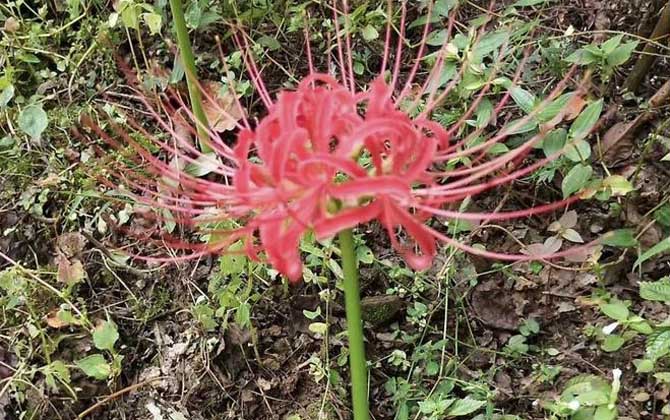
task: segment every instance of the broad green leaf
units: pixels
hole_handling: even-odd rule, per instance
[[[271,51],[275,51],[280,49],[281,48],[281,44],[279,42],[276,38],[270,36],[264,35],[259,38],[256,42],[260,45],[261,45],[267,48]]]
[[[86,357],[75,362],[76,366],[84,372],[88,376],[98,380],[105,380],[111,375],[111,368],[102,355],[98,354],[94,354]]]
[[[92,334],[95,347],[100,350],[104,350],[113,351],[115,344],[119,337],[116,325],[112,322],[109,321],[105,321],[97,325]]]
[[[536,98],[533,94],[526,90],[518,86],[513,86],[510,90],[510,94],[517,105],[527,114],[531,113],[534,107],[536,102]]]
[[[477,108],[476,113],[476,128],[482,128],[486,127],[489,123],[493,114],[494,110],[493,104],[491,102],[488,98],[484,98],[481,102]]]
[[[592,420],[617,420],[618,416],[617,406],[610,407],[609,404],[603,404],[598,406],[593,416]]]
[[[606,352],[613,352],[618,350],[622,347],[626,340],[622,336],[612,334],[605,337],[601,345],[601,349]]]
[[[642,254],[634,263],[634,268],[636,268],[646,261],[654,257],[659,254],[666,252],[670,250],[670,236],[655,245]]]
[[[620,175],[612,175],[603,180],[603,185],[611,190],[613,196],[624,196],[630,192],[634,190],[633,185],[624,177]]]
[[[633,51],[637,48],[639,42],[635,41],[633,42],[629,42],[622,45],[615,50],[611,53],[607,55],[607,62],[609,66],[614,67],[620,66],[629,60],[631,56]]]
[[[604,42],[600,47],[602,51],[605,55],[608,55],[615,51],[620,44],[623,39],[623,35],[621,34],[616,36],[615,36]]]
[[[153,35],[159,34],[161,30],[162,22],[162,15],[155,13],[143,13],[142,16],[143,19],[149,29],[150,33]]]
[[[655,362],[670,352],[670,330],[666,329],[658,331],[651,335],[647,339],[647,344],[645,354],[645,358]]]
[[[591,148],[588,142],[582,139],[578,139],[570,142],[565,148],[564,155],[570,160],[574,162],[578,162],[585,161],[591,156]]]
[[[628,248],[637,246],[638,242],[635,238],[634,231],[627,229],[620,229],[618,230],[612,231],[605,234],[601,239],[602,244],[610,246],[624,248]]]
[[[670,302],[670,277],[665,277],[653,282],[640,282],[640,290],[639,292],[641,297],[646,300],[668,302]]]
[[[326,334],[328,330],[328,326],[326,323],[320,322],[314,322],[309,324],[309,327],[308,327],[310,331],[316,334],[322,335],[322,336]]]
[[[569,130],[568,134],[571,139],[581,139],[587,136],[595,125],[600,117],[604,105],[604,101],[601,99],[589,105],[584,109],[573,123]]]
[[[551,120],[555,117],[562,111],[563,111],[574,95],[574,93],[568,93],[560,96],[554,100],[546,106],[542,107],[537,113],[537,119],[542,122],[547,122]]]
[[[590,51],[583,49],[579,49],[565,59],[567,62],[579,65],[588,65],[596,62],[599,60],[599,56]]]
[[[442,46],[445,42],[448,36],[448,32],[445,28],[440,30],[437,30],[430,33],[427,38],[426,43],[431,46]]]
[[[39,139],[41,135],[48,126],[48,120],[46,112],[43,109],[41,105],[31,105],[23,109],[18,119],[18,124],[22,131],[29,135],[34,139]]]
[[[648,359],[636,359],[632,361],[634,362],[633,363],[636,368],[636,373],[648,373],[653,371],[654,369],[655,363],[652,361]]]
[[[486,401],[479,400],[473,399],[469,396],[468,397],[454,401],[449,408],[447,415],[453,417],[462,416],[470,414],[478,410],[485,405],[486,405]]]
[[[627,307],[621,302],[614,302],[600,305],[600,310],[607,316],[617,321],[625,321],[629,315],[629,311]]]
[[[483,36],[480,40],[474,47],[472,53],[473,53],[472,62],[475,63],[481,63],[482,59],[495,51],[507,41],[509,37],[509,33],[503,30],[499,30],[494,32],[490,32]]]
[[[592,169],[590,165],[577,164],[571,169],[562,181],[562,192],[565,199],[574,193],[579,191],[586,186],[592,175]]]
[[[670,227],[670,204],[665,204],[654,212],[653,216],[656,222],[666,227]]]
[[[0,108],[2,108],[6,107],[10,100],[14,97],[15,91],[15,90],[14,86],[10,84],[4,88],[0,94]]]
[[[543,150],[544,154],[548,157],[553,155],[564,148],[565,143],[567,138],[567,131],[562,128],[550,131],[543,140]]]
[[[366,41],[371,41],[376,39],[379,37],[379,33],[375,27],[369,24],[368,24],[361,30],[361,34]]]

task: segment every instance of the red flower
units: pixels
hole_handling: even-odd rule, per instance
[[[525,176],[558,156],[561,152],[523,167],[524,159],[551,128],[562,121],[560,115],[542,127],[539,133],[517,148],[491,159],[486,152],[509,137],[513,129],[530,121],[538,111],[499,131],[477,145],[468,147],[471,141],[484,133],[482,128],[474,129],[469,135],[459,138],[466,122],[489,91],[495,72],[460,120],[448,129],[430,119],[431,113],[454,87],[454,82],[438,93],[435,81],[441,74],[445,62],[446,40],[430,74],[416,98],[426,97],[425,107],[417,113],[418,99],[408,105],[407,96],[425,50],[427,26],[415,63],[409,72],[409,79],[398,94],[395,87],[399,77],[402,42],[398,42],[395,64],[389,84],[379,75],[366,90],[357,90],[351,66],[350,40],[338,38],[341,80],[313,71],[312,56],[308,54],[310,74],[301,81],[295,90],[283,90],[272,100],[253,61],[244,37],[237,39],[253,82],[268,111],[254,127],[245,118],[239,128],[235,145],[231,148],[212,132],[210,142],[217,156],[205,156],[168,122],[164,121],[145,98],[144,103],[173,141],[158,140],[131,119],[130,124],[145,137],[174,157],[171,163],[164,162],[121,129],[114,130],[138,153],[130,158],[140,164],[148,163],[148,175],[122,167],[116,174],[133,190],[143,193],[135,196],[136,201],[171,212],[182,224],[192,224],[209,235],[209,243],[196,245],[168,239],[170,247],[195,251],[186,258],[213,252],[229,252],[232,245],[242,240],[246,254],[254,258],[262,251],[270,264],[292,281],[300,280],[303,269],[298,245],[305,232],[313,231],[319,239],[333,236],[341,230],[376,221],[384,227],[393,247],[413,269],[422,270],[430,266],[436,254],[438,240],[476,254],[508,260],[520,260],[561,255],[509,255],[490,252],[462,244],[430,227],[425,222],[435,216],[475,220],[496,220],[522,217],[563,208],[578,197],[521,211],[473,214],[446,210],[445,206]],[[219,179],[211,180],[196,177],[184,170],[184,165],[208,161]],[[101,138],[117,148],[121,145],[89,120],[88,124]],[[388,30],[380,75],[384,73],[390,54],[390,34]],[[565,89],[566,77],[542,105],[552,102]],[[447,168],[445,163],[468,156],[471,164]],[[235,220],[243,227],[222,229],[217,222]],[[510,101],[507,93],[495,108],[490,120]],[[175,115],[176,110],[164,103],[168,114]],[[404,27],[405,10],[403,6],[401,31]],[[180,110],[192,117],[185,106]]]

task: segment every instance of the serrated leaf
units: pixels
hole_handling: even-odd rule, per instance
[[[562,192],[565,199],[574,193],[579,191],[585,187],[590,179],[592,174],[592,169],[590,165],[577,164],[571,169],[562,181]]]
[[[485,405],[486,405],[486,401],[472,399],[469,395],[468,397],[454,401],[449,408],[447,415],[453,417],[462,416],[470,414],[478,410]]]
[[[634,263],[634,269],[641,265],[643,263],[659,254],[664,253],[670,250],[670,236],[655,245],[642,254]]]
[[[646,300],[655,301],[670,302],[670,277],[665,277],[653,282],[640,282],[639,289],[640,287],[639,293],[642,298]]]
[[[628,229],[621,229],[606,233],[601,239],[602,244],[610,246],[618,247],[623,248],[628,248],[637,246],[638,242],[635,238],[633,230]]]
[[[572,124],[568,133],[569,137],[572,139],[581,139],[587,136],[593,128],[599,119],[605,102],[601,99],[587,106]]]
[[[97,325],[92,334],[94,344],[96,348],[100,350],[104,350],[113,351],[115,344],[119,337],[116,325],[112,322],[108,321],[104,321]]]
[[[43,109],[41,105],[31,105],[23,109],[18,119],[18,124],[22,131],[29,135],[34,139],[39,139],[41,135],[48,126],[48,118],[46,113]]]
[[[80,369],[88,376],[98,380],[105,380],[110,376],[111,372],[111,368],[102,355],[98,354],[94,354],[86,357],[75,362],[76,366]]]

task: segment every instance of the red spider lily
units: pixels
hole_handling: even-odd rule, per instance
[[[193,258],[208,253],[233,252],[242,241],[246,254],[255,259],[262,251],[270,264],[292,281],[300,280],[303,271],[298,242],[310,230],[319,239],[328,238],[345,229],[376,221],[385,229],[393,247],[414,270],[428,269],[436,255],[438,240],[475,254],[511,261],[558,257],[576,250],[539,255],[496,253],[465,245],[427,225],[432,217],[473,220],[498,220],[520,218],[561,209],[580,197],[576,196],[546,205],[511,212],[469,213],[450,210],[450,205],[526,176],[559,156],[560,152],[524,166],[525,159],[549,131],[564,119],[572,102],[584,104],[577,95],[557,109],[536,134],[520,146],[494,158],[486,153],[555,102],[564,91],[572,71],[530,115],[497,131],[474,147],[468,145],[485,132],[480,127],[465,135],[464,125],[491,90],[496,72],[492,71],[489,79],[460,120],[447,129],[431,119],[431,114],[457,85],[458,76],[443,89],[436,83],[443,71],[456,13],[448,20],[448,35],[437,53],[433,66],[412,103],[409,98],[420,64],[426,56],[429,25],[425,26],[415,59],[404,85],[399,88],[406,13],[403,1],[395,59],[389,83],[384,76],[391,59],[391,24],[387,28],[380,72],[367,89],[360,89],[354,78],[350,36],[336,37],[340,79],[315,71],[307,33],[307,58],[310,70],[294,90],[281,90],[273,100],[252,57],[245,33],[235,36],[253,84],[267,111],[254,126],[244,116],[238,125],[237,140],[232,148],[211,131],[209,142],[216,155],[203,155],[169,120],[165,120],[150,102],[140,95],[140,99],[171,140],[160,140],[132,119],[127,119],[134,130],[173,157],[171,163],[161,159],[112,122],[113,131],[124,141],[119,142],[87,118],[83,122],[107,143],[119,149],[128,144],[137,153],[129,158],[144,169],[142,173],[124,166],[107,166],[138,203],[169,211],[182,224],[191,225],[210,236],[208,243],[192,244],[165,237],[160,239],[174,249],[191,251],[180,258]],[[189,174],[183,166],[206,162],[217,176],[206,179]],[[492,121],[510,101],[510,95],[505,94],[488,120]],[[195,121],[180,97],[174,93],[182,114]],[[468,157],[471,163],[450,168],[445,163]],[[161,105],[167,115],[176,115],[177,110],[164,100]],[[220,222],[235,220],[241,228],[222,227]],[[524,57],[512,82],[517,82],[525,61]],[[334,8],[336,30],[339,35],[339,12]],[[216,101],[203,89],[206,99],[216,106]],[[509,52],[503,45],[499,59]],[[222,117],[233,118],[223,109]],[[420,99],[426,101],[418,112]],[[112,181],[102,180],[114,188]]]

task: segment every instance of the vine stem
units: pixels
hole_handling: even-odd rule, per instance
[[[345,305],[349,345],[349,355],[351,378],[351,389],[354,420],[369,420],[369,415],[367,389],[368,385],[366,360],[364,342],[362,316],[358,273],[354,248],[353,234],[351,228],[339,232],[339,238],[344,276],[344,283]]]
[[[170,7],[172,12],[174,24],[177,36],[177,43],[179,48],[179,52],[185,71],[192,111],[197,120],[197,129],[201,151],[207,153],[212,151],[209,145],[207,128],[208,126],[207,118],[202,107],[202,101],[201,94],[197,80],[197,74],[194,57],[184,16],[183,8],[181,0],[170,0]]]

